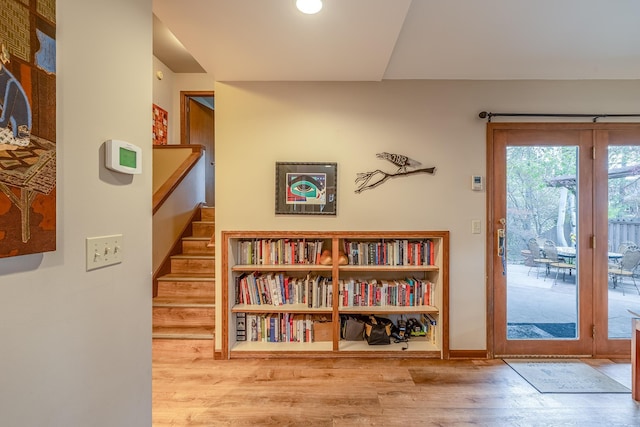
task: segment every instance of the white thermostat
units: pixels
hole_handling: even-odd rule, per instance
[[[485,188],[484,187],[483,177],[478,175],[473,175],[472,178],[472,184],[471,189],[474,191],[481,191]]]
[[[141,164],[142,158],[142,151],[140,147],[124,141],[118,140],[108,140],[105,144],[105,166],[109,169],[122,173],[129,174],[141,174],[142,172]]]

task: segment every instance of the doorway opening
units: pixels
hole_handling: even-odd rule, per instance
[[[206,206],[215,207],[215,99],[213,91],[181,91],[180,94],[181,121],[180,126],[181,140],[181,144],[198,144],[203,146],[205,151],[205,197]]]

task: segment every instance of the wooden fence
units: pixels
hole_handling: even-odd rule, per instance
[[[632,242],[640,246],[640,220],[634,219],[632,220],[610,220],[608,223],[608,230],[609,250],[614,251],[624,242]]]

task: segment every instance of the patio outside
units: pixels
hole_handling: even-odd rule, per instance
[[[536,278],[536,267],[527,266],[522,263],[507,263],[508,286],[507,315],[509,320],[508,339],[526,339],[575,338],[575,324],[577,316],[577,305],[575,276],[562,278],[562,272],[555,281],[555,270],[547,277],[543,271]],[[609,297],[608,332],[610,338],[630,338],[632,317],[628,310],[640,311],[640,298],[630,278],[614,288],[611,279],[609,282],[608,299]],[[572,336],[562,335],[572,331]],[[555,330],[560,333],[554,335]],[[622,291],[624,285],[624,296]]]

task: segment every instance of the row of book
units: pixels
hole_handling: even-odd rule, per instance
[[[326,318],[315,315],[303,314],[280,313],[274,314],[261,314],[239,313],[236,322],[237,324],[236,337],[238,341],[266,342],[304,342],[331,341],[331,322]]]
[[[412,278],[407,278],[403,280],[359,280],[355,279],[339,280],[338,284],[339,288],[339,307],[367,306],[371,307],[376,306],[432,306],[436,305],[435,298],[435,283],[428,280],[423,280]]]
[[[287,304],[303,304],[310,308],[331,308],[333,304],[333,287],[331,278],[309,274],[302,278],[290,277],[281,273],[263,273],[254,272],[242,274],[236,278],[236,304],[268,305],[281,306]]]
[[[345,240],[343,249],[348,258],[349,265],[387,265],[391,266],[414,265],[432,265],[435,261],[435,243],[429,239],[416,241],[412,241],[405,239],[399,240],[386,240],[377,242],[367,241],[351,241]]]
[[[324,244],[324,240],[286,239],[263,239],[239,240],[237,243],[237,263],[247,265],[269,265],[318,264],[319,262]]]
[[[437,324],[437,320],[435,316],[429,313],[422,313],[420,319],[420,321],[423,325],[422,329],[425,337],[430,343],[435,344],[436,342]]]

